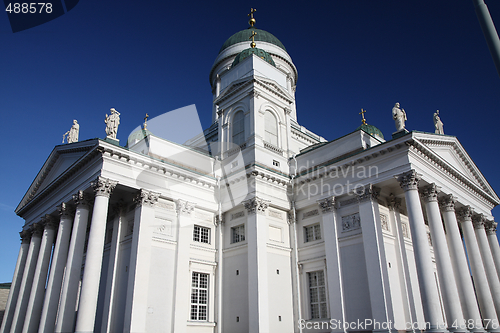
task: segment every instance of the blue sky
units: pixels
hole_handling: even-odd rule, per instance
[[[24,221],[13,212],[54,146],[61,143],[62,135],[71,127],[73,118],[80,122],[80,140],[105,136],[104,116],[112,106],[122,114],[118,137],[124,143],[131,130],[142,123],[145,112],[152,117],[195,103],[204,128],[210,126],[212,97],[208,78],[209,72],[221,46],[233,33],[246,28],[250,6],[256,8],[257,27],[270,32],[281,40],[296,65],[299,75],[296,94],[298,120],[300,124],[330,140],[351,132],[360,124],[360,109],[365,108],[368,123],[377,126],[388,139],[395,128],[391,116],[392,105],[398,100],[408,114],[407,129],[433,132],[432,114],[439,108],[446,134],[456,135],[493,188],[500,193],[500,180],[497,130],[500,104],[500,81],[475,14],[473,3],[465,0],[417,1],[310,1],[306,2],[252,1],[226,2],[210,1],[111,1],[81,0],[73,10],[49,23],[15,34],[11,32],[6,13],[0,14],[1,63],[0,110],[3,122],[1,153],[0,219],[2,226],[0,237],[0,282],[11,281],[20,242],[18,235]],[[500,0],[487,2],[495,24],[500,28]],[[492,213],[500,217],[500,208],[495,208]]]

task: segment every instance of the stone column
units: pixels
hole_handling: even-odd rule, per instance
[[[89,197],[82,190],[77,193],[73,195],[73,200],[76,206],[76,210],[74,218],[71,236],[63,282],[61,290],[60,301],[55,331],[57,333],[73,332],[74,328],[76,312],[75,310],[78,294],[86,233],[89,214],[91,203]]]
[[[424,313],[425,321],[430,323],[430,327],[426,327],[427,331],[437,331],[441,332],[445,331],[443,320],[441,313],[441,309],[431,256],[427,233],[418,191],[418,185],[420,177],[415,170],[411,170],[400,175],[398,180],[405,193],[405,197],[412,238],[413,246],[422,302]]]
[[[39,223],[35,223],[30,227],[31,239],[22,280],[21,285],[19,290],[19,294],[15,310],[12,321],[10,332],[13,333],[21,332],[23,327],[30,294],[38,256],[40,248],[42,234],[43,232],[43,226]]]
[[[124,332],[146,332],[146,324],[148,308],[148,298],[150,269],[152,233],[155,219],[155,206],[161,193],[157,193],[141,189],[134,199],[136,204],[130,258],[125,314]]]
[[[392,193],[388,200],[388,207],[390,211],[390,218],[393,222],[392,225],[395,231],[396,237],[395,247],[398,254],[397,259],[401,269],[402,277],[404,286],[403,295],[403,301],[406,301],[404,305],[405,318],[399,318],[404,320],[404,323],[416,323],[418,318],[415,301],[414,294],[419,294],[413,288],[418,288],[418,283],[412,288],[411,273],[408,261],[408,258],[406,249],[405,234],[403,230],[399,209],[401,205],[401,199],[396,197]],[[398,322],[398,318],[395,318],[395,323]],[[415,332],[415,328],[412,327],[412,331]],[[407,228],[404,231],[409,232]]]
[[[472,217],[473,211],[471,206],[461,208],[458,212],[461,222],[462,229],[467,251],[470,266],[476,293],[479,306],[483,319],[494,321],[495,319],[498,324],[498,319],[489,286],[480,252],[472,223]],[[488,331],[492,331],[492,326],[490,322],[490,325],[485,327]]]
[[[10,332],[13,317],[20,290],[22,280],[30,245],[31,234],[28,230],[24,230],[20,232],[21,239],[22,241],[18,256],[10,290],[3,318],[2,325],[0,331],[1,333],[5,333]]]
[[[48,270],[57,226],[57,222],[51,215],[46,215],[42,220],[44,228],[37,264],[35,271],[33,284],[27,310],[25,315],[28,320],[25,321],[23,329],[23,333],[35,333],[38,329],[45,293],[45,286],[46,286]]]
[[[467,258],[465,254],[464,248],[455,213],[455,200],[452,195],[448,195],[439,201],[446,231],[446,236],[452,265],[464,318],[468,322],[467,329],[472,332],[480,332],[484,331],[473,285],[468,266]],[[472,322],[472,326],[468,324]]]
[[[193,228],[193,224],[191,217],[195,207],[195,203],[182,200],[176,200],[176,208],[178,220],[177,231],[176,267],[174,287],[174,302],[172,318],[174,318],[172,325],[172,332],[181,333],[186,332],[187,321],[190,319],[190,307],[186,306],[177,309],[174,304],[189,304],[191,289],[191,281],[192,277],[189,266],[189,251],[192,238]]]
[[[268,263],[266,250],[268,237],[267,233],[268,229],[265,213],[268,207],[269,201],[256,197],[244,202],[244,205],[248,213],[247,223],[245,227],[246,238],[248,246],[248,278],[249,322],[249,333],[255,333],[260,332],[265,333],[269,333],[269,303],[267,299],[269,285],[268,284]]]
[[[380,218],[380,214],[377,199],[380,192],[379,188],[370,184],[362,188],[358,189],[357,193],[359,204],[359,212],[365,258],[365,263],[367,271],[371,306],[372,316],[372,320],[382,323],[394,322],[394,315],[392,305],[387,266]],[[384,331],[388,332],[388,330],[374,329],[374,332]]]
[[[126,206],[122,201],[113,207],[113,209],[116,215],[113,224],[112,238],[109,253],[109,260],[105,293],[104,302],[104,306],[101,329],[101,333],[113,332],[114,326],[113,314],[117,305],[115,302],[116,292],[116,285],[117,271],[119,263],[121,244],[120,244],[124,237],[128,227],[124,225],[124,217],[122,216]]]
[[[80,299],[76,324],[75,333],[90,333],[94,332],[95,319],[98,297],[100,279],[105,237],[109,198],[118,182],[99,176],[92,184],[95,194],[95,198],[87,249]]]
[[[489,221],[485,224],[485,228],[490,248],[490,249],[492,253],[495,264],[496,270],[499,277],[500,277],[500,249],[498,240],[496,235],[497,223],[493,221]]]
[[[439,188],[434,184],[430,184],[424,188],[421,194],[424,201],[428,219],[430,231],[433,242],[433,246],[443,302],[447,322],[448,330],[452,332],[466,332],[464,317],[460,304],[460,300],[454,276],[449,252],[440,212],[438,201]]]
[[[63,202],[59,208],[60,219],[56,242],[53,253],[50,274],[43,306],[39,329],[38,332],[53,333],[55,328],[55,323],[59,302],[59,298],[61,291],[63,275],[65,269],[68,252],[69,242],[73,220],[73,216],[74,212],[69,205]]]
[[[485,230],[485,224],[486,220],[483,214],[473,215],[472,219],[479,248],[483,262],[485,271],[493,301],[496,309],[497,317],[500,317],[500,281],[497,274],[494,261],[491,252],[487,238]]]
[[[322,224],[325,237],[325,244],[326,260],[327,274],[328,296],[329,302],[330,318],[344,322],[345,322],[345,312],[343,298],[342,281],[340,255],[338,240],[338,235],[335,202],[335,196],[317,201],[322,211]],[[342,331],[339,327],[339,332]]]

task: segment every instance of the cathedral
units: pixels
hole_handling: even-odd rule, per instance
[[[406,113],[397,102],[392,110],[395,132],[388,138],[363,118],[362,125],[348,134],[330,141],[298,124],[295,97],[298,71],[284,45],[274,35],[257,27],[251,10],[249,27],[230,36],[222,46],[208,75],[213,95],[212,126],[181,144],[157,135],[147,121],[121,144],[116,138],[121,114],[113,108],[106,118],[106,138],[78,140],[78,123],[67,133],[69,143],[55,146],[15,211],[25,221],[17,263],[0,333],[139,332],[191,333],[384,332],[500,332],[500,252],[492,210],[500,200],[456,137],[445,134],[437,112],[434,116],[436,133],[405,130]]]

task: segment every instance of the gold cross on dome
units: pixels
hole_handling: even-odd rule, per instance
[[[254,31],[252,31],[252,35],[248,38],[250,39],[250,38],[252,39],[252,43],[249,45],[253,48],[255,48],[256,45],[254,41],[254,37],[258,34]]]
[[[253,13],[257,11],[255,10],[257,9],[251,8],[251,10],[249,14],[248,15],[250,18],[249,23],[251,27],[253,27],[256,21],[253,16]]]
[[[366,110],[361,109],[361,111],[362,112],[358,113],[362,115],[362,124],[365,125],[366,125],[366,120],[364,116],[364,113],[366,113]]]

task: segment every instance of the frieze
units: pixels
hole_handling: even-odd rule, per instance
[[[342,217],[342,232],[345,232],[359,229],[361,228],[360,219],[359,213],[355,213],[350,215]]]
[[[311,217],[319,215],[319,210],[317,209],[316,209],[306,212],[303,213],[302,218],[303,220]]]
[[[403,237],[406,238],[410,239],[410,234],[409,227],[407,223],[402,223],[402,229]]]
[[[283,217],[281,213],[282,212],[280,212],[273,210],[269,209],[268,215],[271,217],[276,218],[281,220]]]
[[[380,214],[381,226],[382,229],[387,231],[391,231],[390,230],[388,218],[388,216],[384,214]]]
[[[181,199],[177,200],[176,201],[177,214],[180,215],[190,216],[191,214],[194,210],[196,204],[192,202],[184,201],[186,200],[179,200]]]
[[[238,219],[236,218],[244,217],[245,215],[244,211],[239,211],[241,212],[238,212],[231,214],[231,220]]]
[[[175,210],[175,206],[173,202],[164,201],[160,200],[157,204],[157,207],[162,208],[168,210]]]

